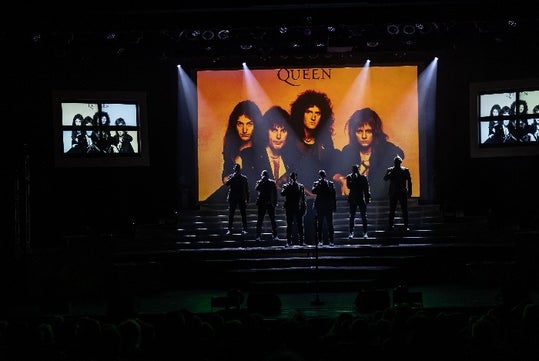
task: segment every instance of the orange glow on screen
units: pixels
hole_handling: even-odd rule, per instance
[[[389,140],[402,148],[405,154],[403,165],[410,169],[413,182],[413,197],[419,197],[420,186],[419,163],[418,104],[418,70],[416,65],[398,66],[321,68],[243,70],[205,70],[197,72],[198,124],[198,157],[199,201],[205,201],[223,185],[221,175],[223,164],[223,139],[230,114],[235,105],[241,101],[248,99],[256,102],[263,113],[273,105],[278,105],[289,111],[291,103],[305,90],[314,90],[326,93],[331,100],[335,119],[334,134],[335,147],[340,150],[349,141],[345,132],[345,123],[354,111],[362,108],[369,107],[376,111],[382,119],[384,132],[389,135]]]

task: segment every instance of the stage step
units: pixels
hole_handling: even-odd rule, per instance
[[[363,238],[356,219],[356,237],[348,240],[348,207],[345,199],[340,197],[334,219],[335,233],[334,246],[316,246],[313,234],[314,224],[306,220],[306,227],[310,227],[311,235],[306,238],[307,246],[285,247],[286,224],[282,207],[277,213],[280,240],[272,240],[268,219],[264,220],[262,241],[255,241],[256,207],[250,203],[248,210],[249,233],[241,236],[239,226],[232,235],[225,235],[228,216],[226,204],[201,204],[200,209],[180,211],[171,218],[161,220],[156,224],[135,224],[128,232],[121,234],[103,234],[84,237],[76,236],[66,238],[67,249],[81,248],[80,255],[87,255],[92,244],[105,254],[112,264],[103,288],[128,285],[134,290],[219,287],[274,292],[308,291],[316,286],[325,291],[354,290],[364,287],[394,287],[400,284],[423,284],[469,280],[473,282],[481,278],[479,264],[489,264],[489,274],[496,274],[497,264],[503,270],[517,258],[514,239],[500,237],[490,230],[485,217],[469,217],[447,218],[436,204],[421,204],[415,199],[409,200],[410,231],[404,231],[398,208],[395,230],[387,231],[388,202],[376,201],[370,204],[368,209],[369,229],[367,238]],[[235,226],[240,225],[240,215],[236,212]],[[77,258],[72,256],[73,267],[77,267]]]

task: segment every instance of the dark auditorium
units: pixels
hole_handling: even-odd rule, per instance
[[[539,351],[539,183],[536,175],[539,162],[539,17],[529,1],[434,0],[301,1],[137,2],[96,0],[83,4],[15,3],[0,14],[0,34],[3,94],[0,103],[5,123],[0,149],[6,156],[0,169],[3,215],[0,230],[0,359],[60,361],[237,361],[422,360],[533,360]]]

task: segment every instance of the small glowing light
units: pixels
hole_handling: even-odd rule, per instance
[[[508,25],[512,27],[517,27],[518,23],[517,25],[517,21],[513,20],[508,20]]]

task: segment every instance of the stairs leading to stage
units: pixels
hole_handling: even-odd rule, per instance
[[[478,269],[491,271],[479,281],[489,281],[489,276],[498,276],[515,268],[515,242],[489,232],[489,225],[484,217],[475,217],[446,219],[437,204],[419,204],[416,199],[409,200],[409,217],[410,231],[403,230],[399,207],[395,219],[395,230],[387,231],[388,204],[384,201],[375,201],[368,206],[369,229],[367,238],[348,239],[348,207],[345,199],[341,198],[334,216],[335,246],[316,246],[312,230],[306,238],[307,246],[285,247],[286,224],[282,207],[277,210],[277,221],[280,240],[272,240],[268,216],[264,221],[262,242],[255,241],[256,209],[252,204],[247,208],[249,232],[245,237],[239,233],[241,223],[238,210],[235,217],[236,232],[229,236],[225,235],[228,216],[226,204],[202,204],[198,210],[182,211],[176,218],[165,220],[156,225],[138,226],[131,239],[117,241],[114,256],[115,277],[121,282],[132,282],[133,287],[144,288],[148,282],[154,287],[204,288],[209,287],[236,288],[277,292],[318,290],[323,291],[356,290],[368,287],[391,287],[401,284],[415,284],[468,281],[477,281]],[[305,222],[306,229],[314,230],[314,224],[308,213]],[[356,226],[356,235],[361,236],[360,226]]]

